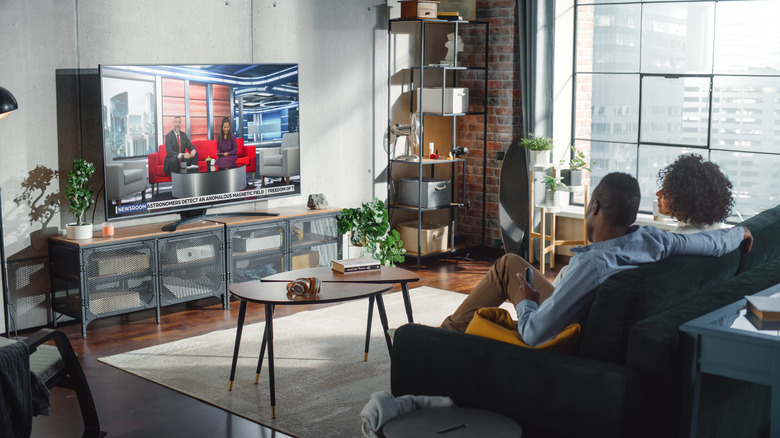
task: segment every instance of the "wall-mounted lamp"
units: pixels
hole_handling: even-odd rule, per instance
[[[2,198],[0,189],[0,258],[2,273],[2,286],[4,315],[5,329],[6,337],[10,337],[10,325],[9,321],[10,317],[9,308],[10,295],[7,277],[7,268],[4,244],[4,236],[2,218]],[[18,108],[18,104],[15,98],[7,89],[0,87],[0,119],[7,117],[10,113]]]
[[[18,104],[15,98],[6,88],[0,87],[0,119],[7,117],[10,113],[18,108]]]

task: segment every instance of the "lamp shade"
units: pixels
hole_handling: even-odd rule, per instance
[[[6,89],[0,86],[0,118],[7,116],[11,112],[18,108],[18,104],[14,96]]]

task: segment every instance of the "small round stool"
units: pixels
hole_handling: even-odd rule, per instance
[[[522,436],[522,428],[517,422],[505,416],[493,412],[477,409],[453,407],[455,408],[431,408],[416,410],[390,419],[381,430],[387,438],[454,438],[479,437],[504,438],[518,438]]]

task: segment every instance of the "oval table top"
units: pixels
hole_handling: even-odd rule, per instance
[[[320,292],[313,296],[305,296],[295,295],[287,292],[287,282],[255,281],[231,284],[229,288],[232,295],[242,300],[261,304],[284,305],[330,303],[346,301],[363,298],[391,290],[393,286],[389,284],[371,283],[323,283]]]
[[[267,277],[262,278],[262,281],[268,282],[293,281],[298,278],[315,277],[319,278],[324,283],[330,282],[351,283],[388,283],[417,282],[421,278],[415,273],[402,268],[382,266],[380,269],[367,271],[355,272],[345,274],[333,270],[329,267],[318,267],[301,269],[277,273]]]

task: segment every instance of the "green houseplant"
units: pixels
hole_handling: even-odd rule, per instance
[[[337,218],[337,229],[340,234],[350,233],[350,241],[354,246],[363,246],[362,253],[378,260],[383,266],[391,266],[404,261],[403,255],[406,251],[400,238],[400,234],[395,230],[390,229],[388,212],[383,201],[375,197],[372,201],[365,203],[359,208],[344,208]]]
[[[535,136],[532,132],[526,137],[521,139],[518,143],[518,145],[530,151],[530,157],[529,164],[530,166],[546,168],[550,164],[551,158],[551,152],[553,148],[553,141],[551,138],[543,136],[539,137]]]
[[[568,162],[569,169],[562,169],[561,174],[564,183],[570,186],[579,186],[583,185],[583,171],[586,170],[590,172],[589,166],[595,164],[595,161],[588,162],[584,152],[575,148],[574,146],[569,146],[573,154],[572,158]],[[566,161],[561,159],[561,164],[565,165]]]
[[[86,223],[83,217],[84,212],[87,211],[94,201],[93,196],[93,192],[87,184],[88,180],[96,170],[93,164],[83,159],[78,158],[73,160],[73,166],[67,174],[65,189],[65,197],[70,202],[69,211],[76,216],[77,222],[73,224],[66,224],[67,233],[67,237],[73,239],[86,239],[92,237],[92,224]]]
[[[563,192],[568,191],[568,186],[562,182],[563,177],[557,177],[550,175],[545,175],[542,180],[547,187],[546,194],[546,204],[549,206],[561,206],[562,200]]]

